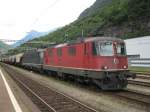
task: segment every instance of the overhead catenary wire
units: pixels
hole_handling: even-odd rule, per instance
[[[55,0],[55,1],[43,10],[41,12],[38,17],[35,18],[35,19],[30,26],[29,29],[31,29],[39,20],[48,10],[56,5],[60,0]],[[28,29],[27,28],[27,30],[28,30]]]

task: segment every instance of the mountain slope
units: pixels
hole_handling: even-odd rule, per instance
[[[7,51],[12,47],[0,41],[0,54],[3,53],[7,52]]]
[[[14,47],[20,46],[22,44],[28,41],[39,37],[47,34],[49,32],[38,32],[33,30],[27,34],[24,38],[17,42],[12,45]]]
[[[99,11],[105,6],[111,3],[113,1],[111,0],[96,0],[96,1],[92,6],[88,8],[80,14],[79,18],[77,19],[81,19],[89,16],[95,13],[97,13],[97,11]]]

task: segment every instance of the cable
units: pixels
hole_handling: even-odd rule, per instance
[[[34,25],[38,22],[40,17],[45,14],[48,9],[49,11],[49,8],[51,8],[55,6],[60,0],[55,0],[55,1],[42,11],[41,12],[38,17],[35,18],[35,19],[26,31],[21,34],[23,34],[27,32],[29,32],[27,31],[33,27],[33,25]],[[23,40],[16,40],[19,41],[25,41]],[[3,38],[3,40],[4,40],[4,39]]]
[[[48,9],[49,11],[49,8],[51,8],[57,4],[60,0],[55,0],[54,2],[42,11],[41,12],[38,17],[34,20],[30,27],[32,28],[33,25],[35,25],[41,16],[44,15],[44,11],[45,13]]]
[[[0,39],[0,41],[5,42],[16,42],[21,40],[16,40],[4,39]]]

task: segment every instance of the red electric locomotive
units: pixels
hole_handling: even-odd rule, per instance
[[[60,77],[72,77],[75,79],[79,79],[83,81],[91,81],[93,82],[101,88],[105,90],[109,90],[122,89],[126,87],[127,85],[127,79],[128,77],[132,77],[133,75],[129,73],[128,67],[128,63],[126,54],[126,50],[124,41],[120,39],[108,37],[92,37],[94,38],[89,38],[79,41],[73,42],[75,43],[66,43],[57,45],[50,48],[47,48],[44,53],[44,60],[43,69],[47,71],[56,71]]]

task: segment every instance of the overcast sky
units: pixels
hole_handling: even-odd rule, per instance
[[[88,7],[92,5],[96,0],[0,0],[0,39],[12,39],[17,40],[23,38],[26,34],[28,32],[32,30],[42,31],[46,31],[68,24],[73,21],[78,17],[80,13]]]

